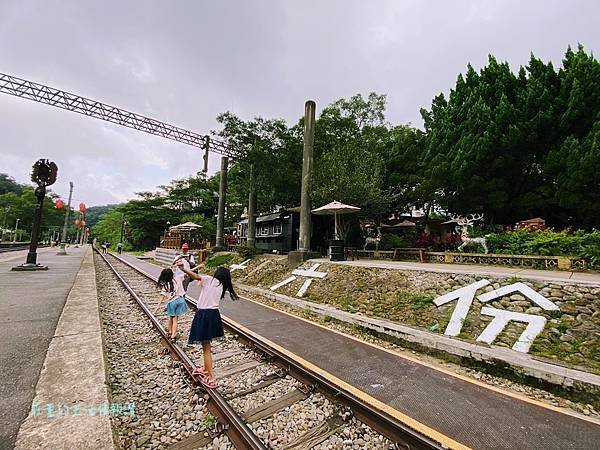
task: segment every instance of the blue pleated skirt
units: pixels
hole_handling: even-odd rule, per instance
[[[175,316],[180,316],[186,313],[188,309],[186,302],[183,297],[179,296],[169,301],[166,308],[167,312],[167,315],[172,317]]]
[[[209,342],[215,338],[224,336],[224,332],[221,317],[218,309],[199,309],[196,311],[190,330],[188,344],[198,344],[204,342]]]

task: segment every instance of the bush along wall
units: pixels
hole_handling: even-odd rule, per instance
[[[328,304],[345,311],[394,321],[438,333],[444,333],[456,304],[455,300],[438,307],[434,302],[436,298],[485,279],[490,283],[477,290],[477,294],[462,325],[458,338],[475,342],[493,318],[481,312],[484,307],[536,316],[545,317],[547,321],[542,332],[534,340],[529,350],[530,355],[600,374],[600,285],[581,285],[569,283],[524,280],[516,278],[483,277],[464,274],[441,273],[343,266],[324,263],[317,269],[328,273],[325,278],[313,282],[304,296],[304,300]],[[292,275],[284,259],[269,259],[257,257],[246,268],[232,273],[237,282],[268,289]],[[520,292],[511,292],[495,298],[487,303],[482,303],[477,296],[516,283],[523,283],[559,308],[553,311],[544,309]],[[493,342],[494,346],[512,348],[526,327],[526,323],[511,321]],[[298,279],[277,289],[277,293],[295,297],[304,281],[301,276]]]
[[[600,230],[594,230],[590,233],[579,230],[571,233],[548,230],[541,231],[519,231],[487,235],[488,244],[491,253],[503,254],[526,255],[555,256],[576,256],[586,260],[590,268],[600,269]]]

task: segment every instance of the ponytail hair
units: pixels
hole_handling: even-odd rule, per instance
[[[216,270],[213,276],[216,280],[217,279],[222,287],[221,300],[227,291],[230,293],[232,300],[236,300],[239,298],[234,289],[232,284],[230,272],[226,267],[220,266]]]
[[[159,289],[163,289],[168,292],[171,293],[175,291],[175,288],[173,280],[174,276],[172,269],[168,268],[164,268],[161,272],[158,279],[158,285]]]

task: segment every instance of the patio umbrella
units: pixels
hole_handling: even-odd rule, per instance
[[[185,222],[185,223],[178,225],[170,227],[170,230],[175,230],[186,231],[193,230],[198,228],[202,228],[202,226],[198,224],[196,224],[192,222]]]
[[[334,215],[334,222],[335,238],[340,239],[338,231],[338,223],[337,216],[340,214],[345,214],[358,212],[361,208],[353,206],[347,205],[337,201],[332,202],[319,208],[312,210],[312,213],[318,215]]]

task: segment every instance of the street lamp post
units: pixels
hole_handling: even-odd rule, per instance
[[[65,219],[64,223],[60,249],[56,255],[66,255],[66,247],[67,229],[69,217],[70,207],[72,197],[73,189],[73,181],[69,182],[70,188],[67,209],[66,207]]]
[[[123,242],[124,230],[126,223],[126,222],[124,219],[124,214],[122,214],[121,219],[121,226],[120,239],[118,245],[118,253],[121,254],[122,252]]]
[[[56,179],[58,168],[55,163],[44,159],[39,159],[33,166],[33,171],[30,179],[39,186],[35,189],[35,194],[37,201],[34,214],[34,218],[31,235],[31,241],[26,263],[12,268],[12,270],[46,270],[49,268],[37,263],[37,248],[40,232],[43,209],[43,202],[46,195],[46,188],[54,183]]]
[[[14,233],[13,239],[13,243],[17,242],[17,234],[19,221],[22,219],[18,218],[17,217],[16,221]]]

